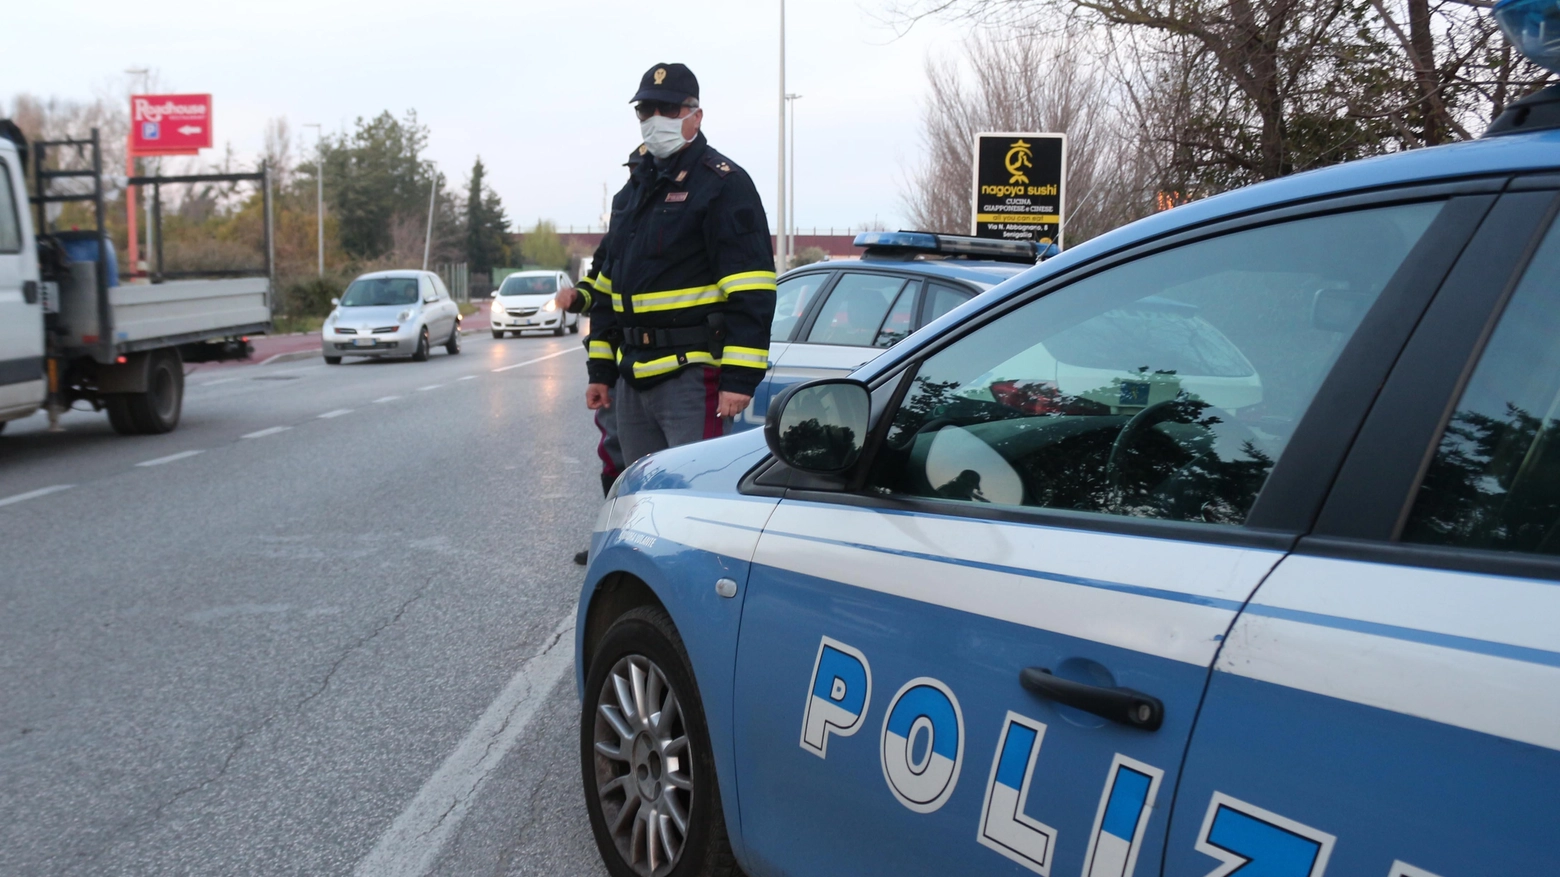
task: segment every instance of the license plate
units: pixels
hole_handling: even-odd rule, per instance
[[[373,347],[376,343],[374,339],[368,338],[358,338],[352,340],[355,347]]]

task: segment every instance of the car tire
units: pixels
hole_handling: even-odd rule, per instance
[[[338,356],[328,356],[324,356],[324,362],[328,365],[338,365],[342,363],[342,357]]]
[[[565,327],[562,321],[559,326],[554,329],[553,333],[555,337],[562,337],[565,333]]]
[[[457,324],[452,331],[450,338],[444,346],[447,353],[451,355],[458,355],[461,351],[461,334],[459,325]]]
[[[412,356],[412,360],[418,362],[425,362],[429,360],[429,332],[424,326],[419,335],[418,343],[415,351]]]
[[[639,607],[618,618],[595,647],[586,681],[580,728],[582,777],[591,827],[607,870],[616,877],[726,877],[739,874],[726,831],[711,745],[700,698],[683,643],[670,618],[659,607]],[[646,823],[663,824],[665,831],[645,832]],[[676,766],[667,768],[671,758],[677,758]],[[661,718],[653,725],[651,714]]]
[[[181,359],[175,351],[160,351],[152,354],[148,365],[147,388],[144,392],[123,395],[125,409],[139,434],[167,434],[176,428],[181,418],[184,377]]]
[[[576,321],[569,326],[568,331],[572,334],[578,334],[580,330],[579,323],[577,319]]]
[[[501,339],[505,337],[505,333],[503,331],[495,330],[491,330],[492,337],[496,340]]]

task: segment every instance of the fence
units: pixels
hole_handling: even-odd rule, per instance
[[[436,266],[436,272],[444,282],[454,300],[458,302],[469,302],[471,289],[469,263],[447,263]]]

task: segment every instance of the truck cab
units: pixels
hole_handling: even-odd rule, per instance
[[[29,215],[21,155],[12,140],[0,138],[0,430],[8,421],[32,415],[46,399],[44,334],[37,254]]]

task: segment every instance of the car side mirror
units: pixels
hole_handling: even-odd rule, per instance
[[[857,463],[863,450],[869,426],[871,399],[870,389],[862,382],[846,378],[820,380],[798,385],[785,391],[768,409],[764,431],[768,447],[782,462],[796,470],[819,474],[835,474],[849,469]]]
[[[335,307],[339,307],[341,300],[339,297],[334,297],[330,299],[331,306]]]

